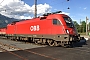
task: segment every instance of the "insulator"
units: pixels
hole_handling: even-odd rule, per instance
[[[69,7],[66,9],[71,9]]]
[[[66,0],[68,1],[70,0]]]

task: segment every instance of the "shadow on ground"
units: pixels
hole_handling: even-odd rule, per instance
[[[85,40],[81,40],[80,42],[72,44],[71,46],[74,47],[83,47],[84,45],[88,45],[87,41],[84,39]]]

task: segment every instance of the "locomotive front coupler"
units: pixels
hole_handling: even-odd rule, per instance
[[[69,35],[69,41],[76,42],[80,42],[80,40],[85,40],[85,38],[84,37],[80,37],[80,34],[76,35]]]
[[[83,43],[85,46],[87,43],[84,37],[80,37],[80,33],[79,35],[70,35],[69,38],[69,44],[72,45],[76,43]],[[82,41],[84,42],[81,42]]]

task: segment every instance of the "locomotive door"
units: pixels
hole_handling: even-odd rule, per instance
[[[56,34],[61,33],[62,35],[63,31],[62,33],[63,28],[62,30],[63,27],[61,21],[57,19],[53,19],[53,25],[52,29],[53,29],[52,33]]]
[[[14,26],[14,34],[16,34],[17,30],[17,28],[15,24]]]

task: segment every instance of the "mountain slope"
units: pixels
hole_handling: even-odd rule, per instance
[[[10,18],[0,14],[0,29],[2,27],[6,27],[7,25],[8,24],[14,21],[18,21],[18,19]]]

